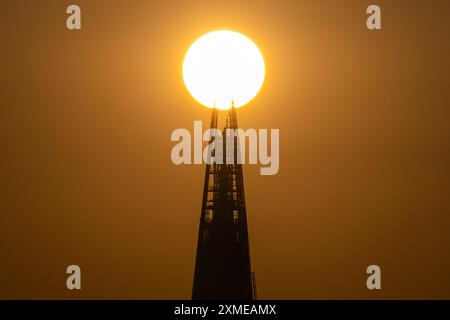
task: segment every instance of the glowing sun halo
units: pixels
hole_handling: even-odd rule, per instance
[[[254,98],[263,84],[265,73],[265,66],[263,56],[255,44],[247,37],[237,32],[225,30],[209,32],[196,40],[189,49],[184,59],[183,68],[183,76],[186,87],[192,96],[200,103],[208,107],[216,105],[218,109],[230,109],[232,99],[236,108],[244,105]]]

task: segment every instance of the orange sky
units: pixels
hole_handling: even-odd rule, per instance
[[[258,166],[243,167],[252,258],[259,299],[366,298],[450,298],[449,230],[450,226],[450,123],[448,15],[449,1],[377,1],[382,10],[382,31],[368,31],[365,24],[367,1],[163,1],[77,1],[82,11],[82,31],[67,31],[65,24],[67,1],[26,1],[9,2],[2,10],[2,92],[0,114],[1,169],[0,234],[0,298],[103,298],[190,299],[204,174],[204,166],[174,166],[170,159],[170,134],[174,128],[192,128],[194,120],[210,121],[210,109],[198,105],[184,88],[181,69],[184,54],[194,40],[206,32],[224,28],[239,31],[252,39],[264,54],[267,76],[261,92],[251,103],[237,111],[241,128],[280,128],[280,174],[261,177]],[[382,291],[370,293],[365,286],[366,269],[371,263],[382,266]],[[70,293],[65,287],[67,265],[78,264],[82,270],[82,291]]]

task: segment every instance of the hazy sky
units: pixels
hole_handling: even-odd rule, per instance
[[[175,166],[170,159],[172,129],[192,128],[194,119],[209,122],[210,110],[197,104],[184,87],[181,70],[184,54],[195,39],[215,29],[231,29],[249,36],[259,47],[266,61],[266,79],[260,94],[248,105],[237,111],[241,128],[280,128],[280,172],[276,176],[260,176],[258,166],[243,167],[252,260],[259,299],[350,298],[450,298],[450,124],[449,1],[376,1],[382,9],[382,31],[369,31],[365,26],[367,1],[75,1],[82,9],[82,31],[66,30],[66,8],[72,1],[15,1],[2,5],[0,27],[2,38],[0,124],[0,298],[101,298],[190,299],[205,166]],[[366,267],[378,263],[382,271],[382,290],[377,292],[366,290]],[[82,291],[66,290],[66,266],[76,264],[82,268]]]

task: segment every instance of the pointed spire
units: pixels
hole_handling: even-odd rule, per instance
[[[192,294],[192,299],[197,300],[250,300],[256,298],[255,283],[254,276],[251,272],[250,252],[244,189],[242,166],[237,159],[237,149],[238,138],[234,137],[233,149],[234,159],[233,163],[226,163],[207,165],[205,175],[202,207],[197,245],[197,249]],[[229,111],[225,128],[237,129],[237,118],[234,100]],[[217,120],[217,109],[212,109],[213,119]],[[227,155],[227,145],[224,139],[224,160]]]
[[[229,111],[226,122],[225,128],[237,129],[238,128],[237,121],[236,110],[234,101],[234,97],[232,100],[231,107],[229,110]]]
[[[217,129],[217,127],[218,111],[217,106],[215,102],[212,108],[211,120],[210,127],[212,129]]]

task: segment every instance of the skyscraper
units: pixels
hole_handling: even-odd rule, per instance
[[[236,110],[233,104],[228,114],[223,132],[223,163],[217,163],[213,161],[206,165],[202,206],[200,220],[192,299],[240,299],[251,300],[256,298],[254,275],[251,270],[245,199],[244,191],[242,165],[237,161],[239,156],[238,151],[239,141],[237,136],[227,135],[227,129],[238,129]],[[218,109],[212,108],[211,129],[217,129],[218,115]],[[226,143],[227,139],[233,139],[231,144]],[[212,136],[210,143],[214,143],[214,136]],[[211,153],[214,159],[216,150]]]

